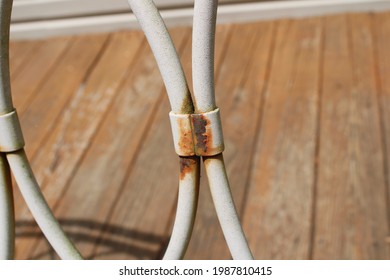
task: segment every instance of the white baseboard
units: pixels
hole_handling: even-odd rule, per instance
[[[13,22],[17,22],[50,19],[59,18],[66,18],[87,16],[96,15],[104,15],[116,13],[124,13],[130,10],[127,0],[14,0],[12,18]],[[193,5],[194,0],[154,0],[154,2],[159,9],[172,9],[189,7]],[[255,0],[219,0],[219,4],[224,4],[231,3],[257,1]],[[264,2],[268,0],[260,0]]]
[[[127,0],[14,0],[12,20],[16,22],[21,21],[36,20],[72,17],[79,17],[91,15],[116,13],[121,12],[126,12],[130,10],[128,5]],[[172,8],[178,7],[178,0],[154,0],[155,4],[160,8],[174,7]],[[181,6],[189,6],[193,4],[193,0],[180,0],[179,2]]]
[[[390,0],[385,0],[308,0],[304,1],[283,1],[265,2],[241,4],[229,4],[220,6],[218,10],[218,23],[237,22],[243,22],[265,20],[284,18],[298,18],[350,12],[376,12],[390,10]],[[130,13],[122,13],[120,14],[106,15],[59,19],[35,21],[30,22],[14,23],[11,26],[11,37],[14,39],[27,39],[40,38],[70,34],[105,32],[114,31],[124,29],[132,29],[139,28],[135,16]],[[161,13],[167,25],[170,26],[191,25],[193,12],[191,8],[182,9],[164,10]]]

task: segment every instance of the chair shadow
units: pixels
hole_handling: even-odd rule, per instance
[[[87,259],[107,259],[120,255],[121,258],[132,259],[160,259],[164,253],[166,245],[168,244],[169,238],[165,236],[160,236],[152,233],[144,232],[123,227],[119,225],[108,225],[101,222],[81,219],[57,219],[70,239],[78,246],[86,244],[96,248],[98,245],[100,250],[84,257]],[[48,249],[42,252],[32,254],[28,259],[41,259],[43,258],[58,259],[57,255],[49,244],[34,220],[16,220],[16,238],[30,238],[38,241],[43,240],[47,243]]]

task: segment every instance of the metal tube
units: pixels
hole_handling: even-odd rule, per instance
[[[2,169],[0,182],[1,188],[1,194],[0,201],[4,208],[1,215],[8,221],[4,226],[4,233],[7,236],[1,237],[2,241],[7,239],[8,246],[15,246],[13,241],[15,228],[13,214],[12,189],[10,189],[9,168],[13,171],[16,181],[27,204],[41,229],[61,258],[66,259],[82,259],[79,253],[71,242],[67,237],[54,217],[40,190],[23,149],[2,155],[1,160]],[[10,84],[9,61],[9,40],[10,22],[13,0],[0,0],[0,34],[1,38],[0,43],[0,115],[4,115],[14,110],[12,102]],[[6,248],[7,257],[13,255],[13,248]]]
[[[233,199],[231,194],[222,154],[216,155],[218,156],[204,157],[203,158],[207,175],[213,200],[217,214],[219,220],[227,243],[233,258],[235,259],[250,260],[253,258],[244,234],[235,208]]]
[[[9,38],[10,22],[13,0],[0,0],[0,34],[1,38],[0,43],[0,115],[8,113],[12,111],[13,109],[11,94],[10,83],[9,60]]]
[[[193,30],[192,53],[193,83],[195,103],[195,109],[196,113],[204,113],[216,109],[214,89],[214,48],[216,19],[218,2],[217,0],[196,0],[194,6]]]
[[[166,88],[173,113],[184,114],[192,114],[194,110],[191,96],[181,63],[168,31],[157,9],[152,0],[128,0],[130,7],[137,18],[144,32],[154,54]],[[179,259],[183,258],[191,236],[196,213],[199,189],[200,165],[200,157],[180,157],[180,164],[181,176],[179,186],[179,194],[176,215],[171,237],[165,254],[163,259]]]
[[[192,59],[193,71],[193,81],[195,104],[195,109],[197,113],[207,113],[216,109],[215,96],[214,73],[214,56],[215,34],[216,20],[218,0],[196,0],[194,8],[193,31],[193,45],[192,49],[193,53]],[[234,204],[224,164],[222,153],[215,156],[208,156],[203,158],[214,203],[219,220],[226,240],[231,253],[234,259],[253,259],[239,220]],[[219,137],[223,138],[221,130]]]
[[[14,208],[13,193],[11,177],[10,169],[6,158],[5,154],[1,153],[0,156],[0,260],[9,260],[14,258],[15,238],[15,221]]]
[[[15,152],[7,154],[7,159],[12,170],[16,181],[25,200],[31,212],[42,231],[54,249],[62,259],[68,259],[79,260],[83,258],[68,238],[55,218],[42,194],[32,171],[24,150],[20,150]]]
[[[145,34],[155,57],[166,87],[172,110],[175,113],[184,113],[182,114],[193,113],[194,109],[192,103],[191,96],[181,63],[168,31],[157,9],[152,0],[128,0],[128,2],[141,27]]]
[[[189,243],[191,236],[194,224],[198,202],[199,190],[200,166],[200,157],[194,156],[192,157],[180,157],[180,177],[178,202],[175,221],[170,240],[163,259],[168,260],[182,259],[183,258]]]

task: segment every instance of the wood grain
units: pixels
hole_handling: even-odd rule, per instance
[[[41,85],[48,79],[60,61],[64,53],[71,42],[71,37],[60,37],[62,38],[53,39],[39,45],[32,50],[34,51],[29,53],[30,57],[18,74],[13,80],[12,95],[14,105],[18,110],[19,114],[21,114],[31,102],[32,99],[37,95],[37,91],[40,90]]]
[[[386,195],[387,199],[387,214],[389,229],[387,234],[388,250],[390,250],[390,174],[390,100],[390,82],[388,78],[390,73],[390,55],[389,51],[390,45],[390,14],[388,11],[387,13],[377,14],[373,16],[371,25],[374,36],[377,71],[378,92],[379,94],[378,99],[379,103],[378,105],[381,115],[381,121],[383,150],[384,156],[385,178],[387,189]]]
[[[270,76],[266,93],[266,102],[264,106],[264,113],[257,143],[250,182],[250,189],[244,219],[244,227],[248,233],[248,239],[256,259],[303,259],[308,258],[310,249],[311,209],[313,195],[314,173],[314,163],[316,136],[316,119],[318,107],[318,96],[321,41],[321,19],[316,18],[296,21],[283,21],[279,22]]]
[[[74,94],[83,89],[83,84],[88,77],[90,67],[93,67],[95,62],[107,39],[107,35],[100,35],[96,36],[80,37],[74,40],[67,51],[59,62],[51,77],[49,77],[38,91],[34,93],[32,100],[30,100],[28,108],[21,113],[21,122],[27,145],[27,154],[34,158],[42,143],[48,140],[48,134],[51,134],[53,127],[57,126],[58,119],[62,114],[63,108],[68,105]]]
[[[10,41],[10,55],[9,53],[10,59],[10,68],[11,84],[13,79],[17,76],[20,70],[24,68],[24,67],[27,63],[32,57],[35,51],[35,48],[38,47],[41,42],[42,41],[36,40],[32,41]]]
[[[127,33],[123,32],[116,34],[112,37],[105,50],[83,83],[82,79],[74,92],[66,98],[71,101],[62,112],[45,143],[38,152],[33,161],[34,166],[40,167],[36,170],[36,177],[41,184],[46,198],[52,208],[61,196],[78,163],[87,149],[115,95],[117,89],[125,77],[131,63],[138,53],[142,40],[139,33]],[[52,110],[60,97],[54,92],[49,100],[42,102]],[[45,111],[38,111],[38,106],[34,106],[35,110],[43,117]],[[53,119],[44,120],[51,123]],[[44,122],[41,126],[46,127]]]
[[[320,128],[320,145],[314,244],[313,259],[384,259],[389,257],[385,239],[388,232],[386,201],[386,190],[383,166],[383,156],[375,78],[373,43],[369,15],[345,16],[326,17],[324,51],[324,66],[321,107]]]

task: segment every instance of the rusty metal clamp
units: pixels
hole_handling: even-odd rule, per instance
[[[220,114],[219,108],[218,108],[210,112],[199,114],[176,114],[172,112],[169,113],[175,150],[179,156],[212,156],[220,154],[224,151],[224,144]]]

